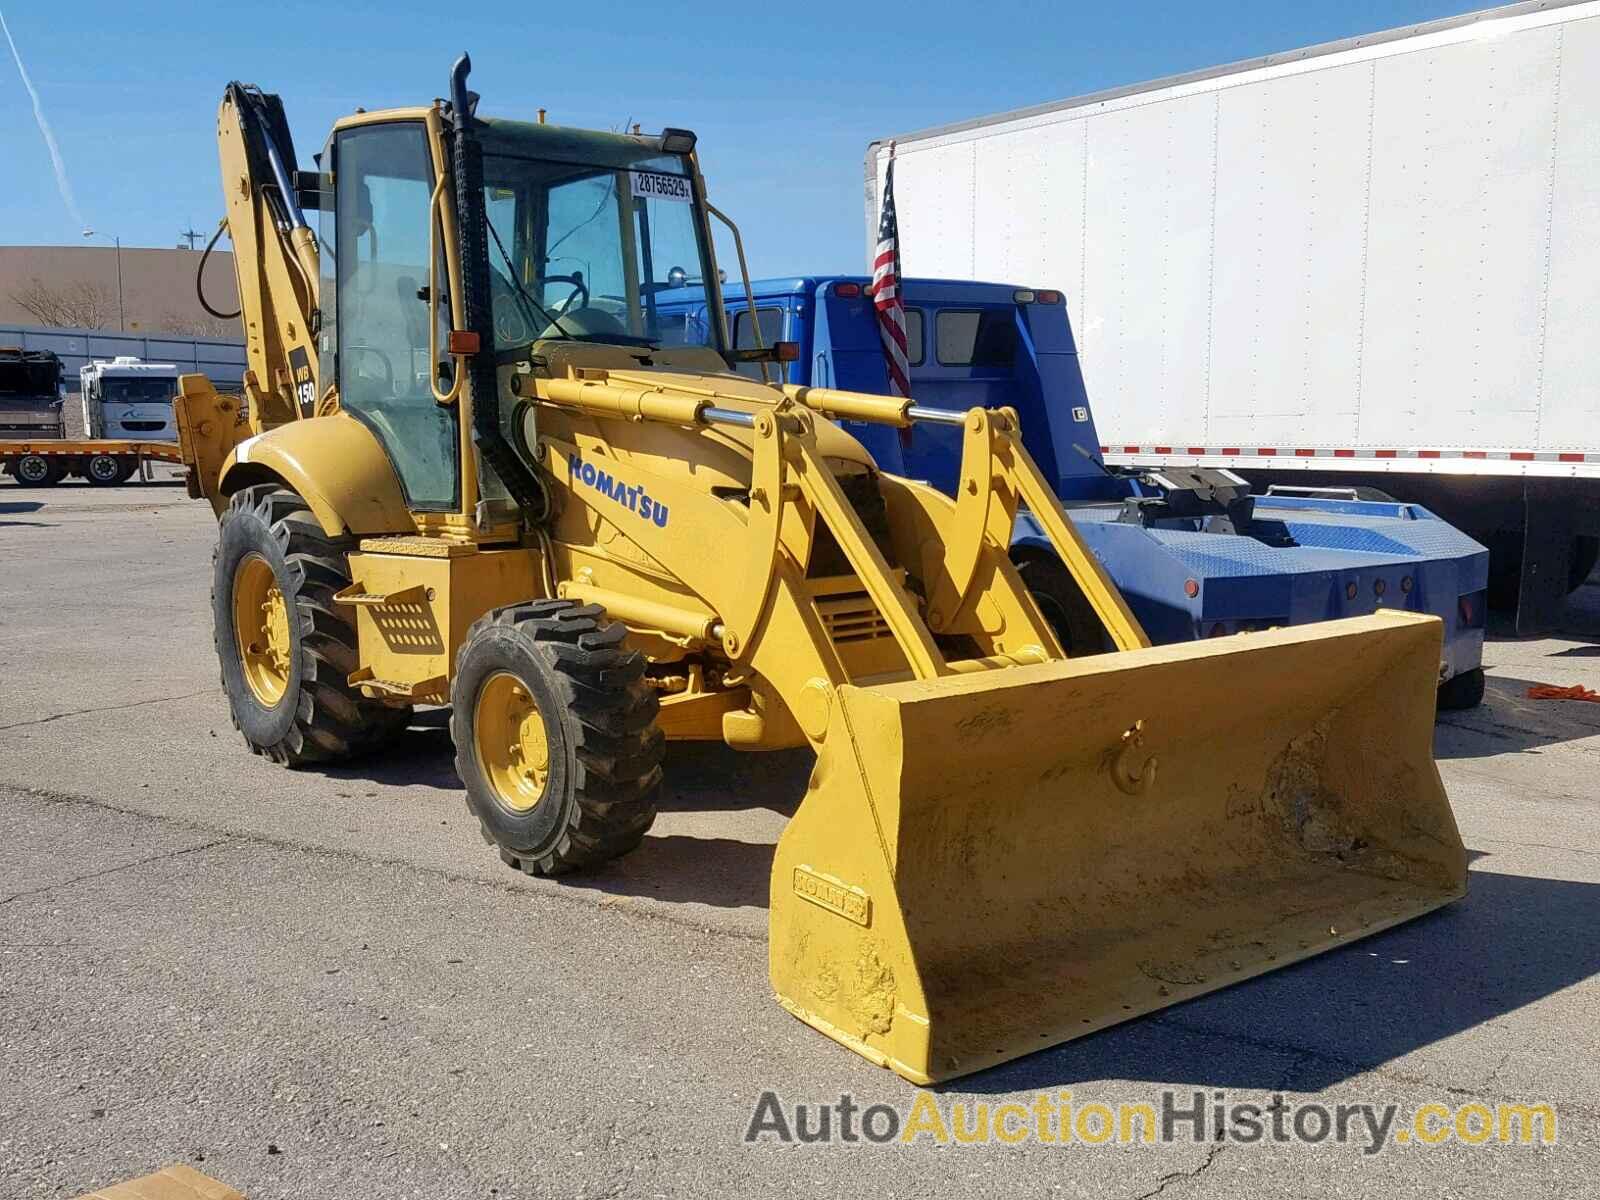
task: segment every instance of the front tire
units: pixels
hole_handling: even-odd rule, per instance
[[[342,760],[375,747],[409,723],[410,707],[391,707],[366,699],[345,682],[358,665],[355,630],[332,595],[350,583],[347,540],[329,538],[298,496],[275,485],[258,485],[237,492],[222,516],[213,565],[214,642],[234,723],[253,752],[286,766]]]
[[[558,875],[594,868],[635,848],[654,820],[660,787],[664,739],[655,722],[659,701],[644,679],[644,657],[625,648],[626,627],[606,621],[601,608],[568,600],[543,600],[497,608],[472,625],[459,653],[452,688],[451,732],[469,809],[479,821],[485,839],[497,845],[504,862],[531,875]]]

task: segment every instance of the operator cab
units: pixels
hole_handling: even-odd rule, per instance
[[[693,135],[673,130],[659,137],[595,133],[542,124],[492,120],[478,122],[487,228],[485,247],[495,354],[501,367],[537,359],[543,347],[559,348],[569,361],[573,344],[592,346],[603,365],[651,366],[671,339],[657,298],[686,284],[702,286],[710,268],[709,233],[692,161]],[[429,126],[436,109],[362,115],[339,124],[320,159],[324,180],[337,179],[336,195],[322,194],[320,269],[322,273],[321,381],[337,387],[341,408],[368,426],[386,449],[413,511],[451,512],[460,504],[459,416],[447,399],[456,383],[448,347],[452,298],[445,282],[455,274],[435,199],[452,185],[432,153]],[[700,370],[726,370],[721,357],[682,347],[668,358],[694,357]],[[504,495],[483,462],[476,464],[485,493]],[[722,350],[720,328],[709,343]]]

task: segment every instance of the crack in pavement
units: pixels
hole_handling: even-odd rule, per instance
[[[503,882],[464,872],[454,871],[396,856],[367,854],[354,850],[278,837],[254,831],[230,829],[178,816],[134,808],[83,795],[0,783],[0,791],[42,802],[82,806],[201,833],[224,835],[221,839],[358,864],[403,868],[446,881],[521,897],[582,906],[631,918],[665,922],[715,936],[765,944],[768,936],[734,928],[710,928],[702,916],[643,907],[634,901],[652,899],[623,891],[609,891],[597,886],[578,893],[561,884],[545,888],[517,873]]]
[[[1160,1177],[1155,1188],[1137,1196],[1132,1200],[1148,1200],[1162,1193],[1174,1182],[1194,1180],[1210,1169],[1228,1146],[1219,1141],[1211,1146],[1203,1162],[1192,1171],[1170,1172]]]
[[[1499,1084],[1499,1077],[1501,1073],[1510,1063],[1514,1053],[1508,1050],[1501,1055],[1499,1060],[1484,1081],[1483,1090],[1487,1091],[1491,1086]]]
[[[82,715],[121,710],[148,705],[183,700],[213,693],[216,689],[211,687],[175,696],[152,697],[121,704],[84,708],[50,715],[45,717],[22,721],[0,726],[0,731],[4,731],[50,723],[59,720]]]
[[[180,848],[86,874],[16,893],[0,899],[0,906],[8,905],[17,900],[49,893],[54,891],[137,867],[209,849],[223,844],[233,839],[223,837],[198,845]]]
[[[1587,857],[1600,857],[1600,851],[1583,849],[1567,845],[1525,842],[1504,838],[1478,836],[1471,839],[1476,842],[1509,846],[1520,848],[1540,849]]]
[[[1321,1062],[1338,1068],[1347,1074],[1346,1082],[1359,1075],[1370,1075],[1397,1083],[1435,1088],[1447,1093],[1482,1100],[1516,1102],[1519,1097],[1509,1093],[1486,1093],[1483,1088],[1446,1084],[1422,1074],[1393,1069],[1386,1063],[1372,1063],[1318,1049],[1184,1021],[1164,1012],[1156,1012],[1143,1018],[1151,1023],[1203,1036],[1231,1041],[1257,1049],[1295,1056],[1284,1072],[1284,1081],[1277,1090],[1288,1091],[1295,1075],[1313,1062]],[[1562,1100],[1561,1109],[1590,1117],[1600,1117],[1600,1106]],[[1318,1090],[1328,1090],[1328,1084]]]
[[[1575,742],[1600,733],[1600,725],[1591,725],[1585,721],[1578,722],[1583,732],[1571,736],[1546,729],[1538,729],[1502,723],[1484,725],[1443,718],[1438,718],[1435,727],[1448,728],[1501,741],[1514,741],[1519,736],[1539,739],[1539,744],[1533,748],[1542,749],[1549,745]]]
[[[1592,796],[1587,792],[1558,791],[1526,781],[1519,782],[1516,791],[1510,791],[1505,777],[1497,772],[1481,769],[1469,764],[1492,761],[1492,759],[1452,759],[1439,761],[1449,763],[1449,773],[1469,776],[1491,784],[1497,793],[1496,804],[1503,807],[1520,804],[1554,803],[1563,804],[1574,801],[1588,801]]]

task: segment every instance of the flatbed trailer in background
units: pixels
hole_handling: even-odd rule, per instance
[[[69,476],[79,476],[98,486],[112,486],[123,483],[136,475],[148,480],[147,466],[155,462],[182,465],[180,446],[176,441],[143,441],[112,439],[37,439],[0,441],[0,471],[13,477],[17,484],[26,487],[52,486]]]
[[[1503,7],[873,141],[866,155],[865,231],[869,262],[877,233],[881,183],[892,145],[901,252],[907,274],[1015,280],[1065,291],[1110,465],[1245,470],[1254,484],[1312,487],[1325,496],[1400,497],[1422,504],[1490,548],[1490,593],[1526,633],[1552,626],[1600,553],[1600,391],[1594,384],[1600,273],[1600,2],[1555,0]]]

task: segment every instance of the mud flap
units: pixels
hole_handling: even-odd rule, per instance
[[[1433,616],[1384,612],[1348,620],[991,672],[838,691],[806,798],[778,844],[771,886],[770,974],[779,1001],[803,1021],[910,1080],[923,1084],[975,1071],[1230,984],[1400,923],[1465,895],[1466,856],[1431,753],[1441,625]]]

